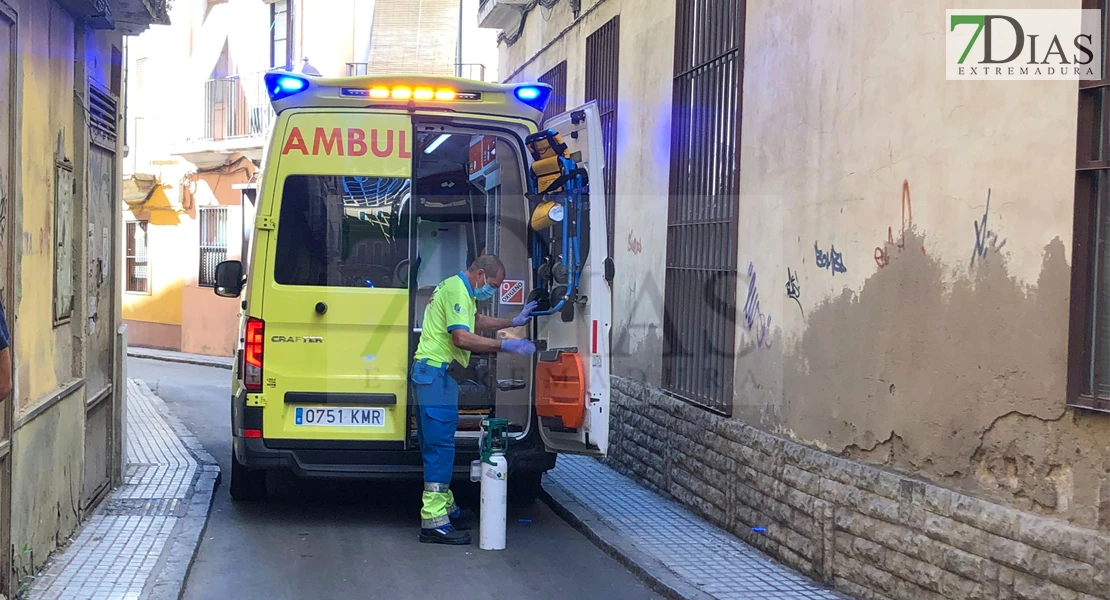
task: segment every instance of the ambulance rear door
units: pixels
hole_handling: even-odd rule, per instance
[[[536,318],[536,337],[541,343],[536,362],[535,402],[541,436],[548,451],[602,457],[607,454],[610,411],[610,357],[609,336],[612,308],[610,283],[605,275],[608,258],[606,197],[603,183],[604,153],[598,107],[594,101],[544,121],[543,128],[557,131],[567,146],[570,156],[588,174],[589,210],[584,216],[582,247],[582,267],[572,314],[570,310]]]

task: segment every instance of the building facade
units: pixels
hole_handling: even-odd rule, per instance
[[[324,76],[421,73],[492,80],[496,75],[496,32],[479,29],[473,16],[478,0],[332,0],[324,3],[301,0],[212,0],[174,4],[171,26],[156,28],[130,41],[128,49],[129,133],[123,200],[126,236],[123,311],[131,345],[230,357],[236,348],[239,302],[215,296],[212,289],[215,264],[240,257],[245,234],[254,223],[244,222],[243,202],[253,202],[263,150],[274,117],[261,75],[273,68]]]
[[[945,3],[932,0],[908,8],[899,4],[780,3],[752,0],[484,0],[481,16],[500,31],[500,71],[508,81],[542,80],[555,86],[554,113],[594,99],[605,116],[611,254],[615,262],[613,411],[610,462],[793,567],[858,598],[1110,598],[1110,388],[1106,386],[1110,317],[1098,301],[1110,299],[1110,283],[1100,276],[1108,205],[1104,91],[1109,82],[945,80]],[[986,2],[996,8],[1107,8],[1104,0]]]
[[[14,385],[11,397],[0,399],[0,598],[18,593],[21,579],[33,573],[121,478],[125,335],[120,316],[120,169],[124,154],[124,37],[166,20],[165,1],[148,0],[0,0],[0,257],[0,297],[11,329]]]

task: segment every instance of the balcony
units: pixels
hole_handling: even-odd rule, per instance
[[[478,22],[480,28],[510,30],[519,27],[529,0],[481,0],[478,12]]]
[[[274,117],[261,72],[248,75],[209,80],[205,82],[204,103],[204,129],[200,139],[208,141],[220,141],[241,138],[262,138],[267,134]]]
[[[460,64],[456,63],[455,68],[458,77],[479,81],[486,81],[486,68],[484,64],[470,63],[464,63]]]
[[[254,160],[260,160],[263,147],[275,117],[264,83],[262,72],[209,80],[204,83],[202,105],[202,119],[188,142],[176,153],[200,167],[215,166],[221,164],[234,153],[241,153]]]

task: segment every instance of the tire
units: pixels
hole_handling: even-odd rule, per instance
[[[266,472],[262,470],[250,470],[239,462],[233,451],[229,491],[233,500],[240,501],[256,501],[264,499],[267,493]]]
[[[512,474],[509,479],[509,488],[508,490],[509,502],[515,505],[529,505],[534,503],[538,498],[542,490],[542,471],[525,471]]]

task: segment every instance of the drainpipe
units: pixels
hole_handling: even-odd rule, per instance
[[[459,0],[459,13],[457,39],[456,75],[456,77],[462,77],[462,45],[463,23],[463,19],[465,0]]]

